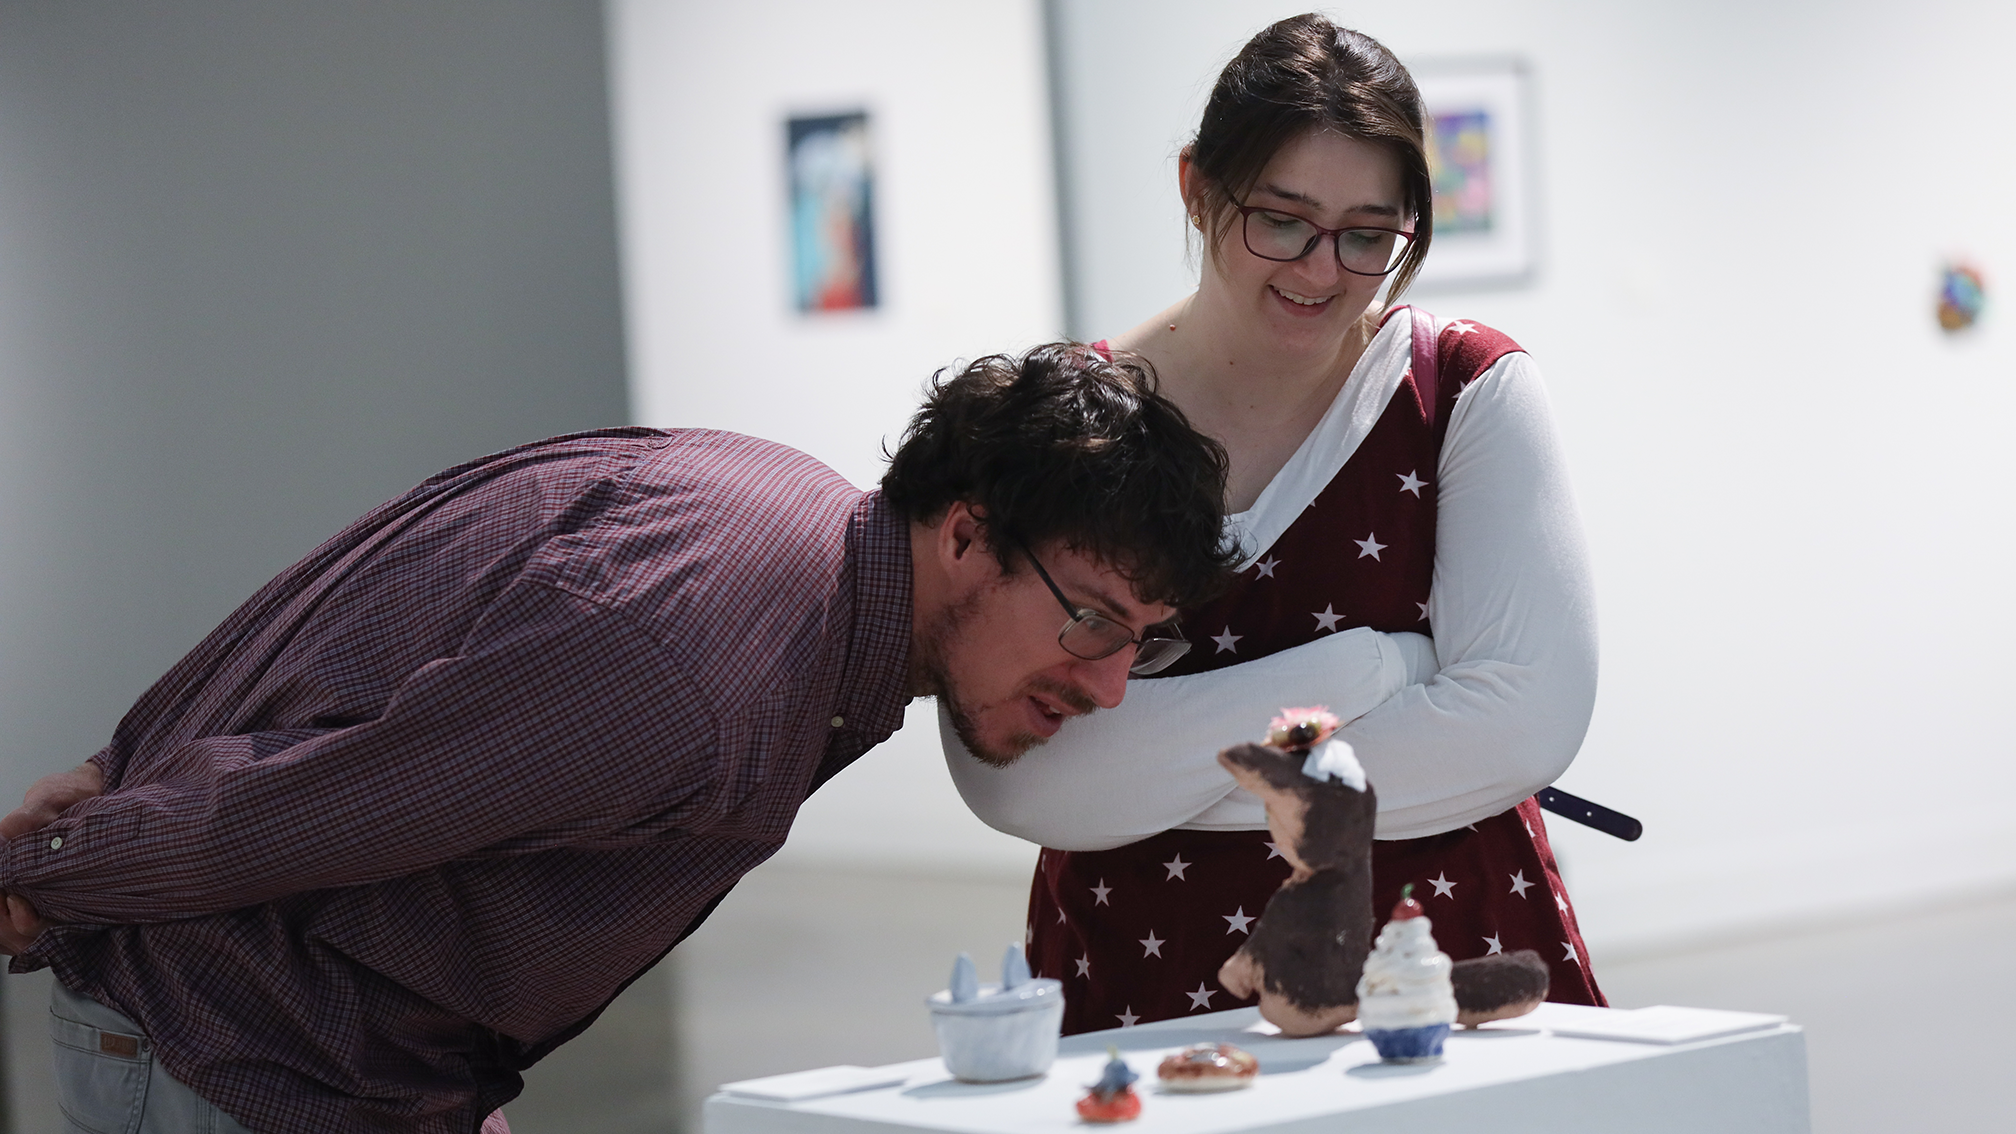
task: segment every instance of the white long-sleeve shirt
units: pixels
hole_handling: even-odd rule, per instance
[[[1435,637],[1358,628],[1238,665],[1186,676],[1130,680],[1122,706],[1066,722],[1055,738],[1006,769],[975,761],[940,718],[950,770],[967,804],[990,826],[1043,845],[1066,850],[1105,850],[1169,829],[1255,829],[1265,827],[1264,809],[1215,762],[1218,749],[1256,737],[1283,706],[1323,704],[1348,722],[1338,734],[1353,746],[1379,797],[1377,837],[1396,840],[1444,832],[1505,810],[1561,775],[1581,745],[1593,706],[1597,667],[1596,629],[1586,551],[1541,378],[1529,355],[1512,352],[1466,387],[1455,405],[1439,460],[1435,567],[1427,611]],[[1341,466],[1336,447],[1356,447],[1347,419],[1376,420],[1407,362],[1407,321],[1395,318],[1381,331],[1338,395],[1338,404],[1250,511],[1232,518],[1253,561]],[[1313,487],[1277,494],[1275,487],[1310,481],[1321,472]]]

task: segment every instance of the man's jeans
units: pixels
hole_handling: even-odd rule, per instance
[[[73,992],[58,981],[53,983],[50,1025],[57,1095],[66,1120],[65,1134],[247,1134],[251,1132],[171,1076],[154,1059],[151,1043],[134,1023],[120,1013]]]

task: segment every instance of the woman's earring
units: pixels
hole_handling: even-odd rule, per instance
[[[1201,215],[1197,214],[1192,214],[1190,218],[1192,225],[1201,229]]]

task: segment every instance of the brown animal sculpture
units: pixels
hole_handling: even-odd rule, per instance
[[[1238,997],[1258,995],[1261,1015],[1290,1037],[1324,1034],[1357,1018],[1357,985],[1373,941],[1372,847],[1377,797],[1345,745],[1323,746],[1337,724],[1334,716],[1319,710],[1287,710],[1274,723],[1267,744],[1242,744],[1223,750],[1217,758],[1242,787],[1265,802],[1270,834],[1293,872],[1270,901],[1245,943],[1219,970],[1220,985]],[[1545,998],[1549,980],[1546,964],[1531,949],[1456,962],[1451,978],[1462,1026],[1530,1013]]]

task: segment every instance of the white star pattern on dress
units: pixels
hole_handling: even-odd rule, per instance
[[[1095,898],[1095,905],[1110,905],[1108,898],[1112,888],[1106,885],[1102,877],[1098,885],[1090,889]]]
[[[1564,951],[1563,961],[1574,961],[1579,967],[1580,961],[1576,949],[1572,943],[1563,941]]]
[[[1499,938],[1496,935],[1483,938],[1488,947],[1486,956],[1503,952],[1502,945]]]
[[[1210,637],[1217,646],[1217,652],[1236,652],[1236,642],[1244,636],[1231,633],[1228,626],[1220,635]]]
[[[1025,925],[1025,951],[1033,945],[1033,922]]]
[[[1077,971],[1077,976],[1082,977],[1089,977],[1089,971],[1090,965],[1089,956],[1076,959]]]
[[[1274,570],[1281,561],[1269,555],[1269,557],[1255,564],[1258,573],[1257,577],[1274,577]]]
[[[1269,860],[1283,856],[1277,843],[1271,842],[1265,842],[1264,844],[1268,849],[1267,859]]]
[[[1511,876],[1511,892],[1525,899],[1525,890],[1535,885],[1523,878],[1523,869]]]
[[[1210,998],[1215,994],[1215,990],[1209,990],[1204,982],[1200,981],[1199,989],[1193,992],[1184,993],[1193,1000],[1190,1010],[1194,1011],[1200,1008],[1210,1008]]]
[[[1165,880],[1186,880],[1184,871],[1194,863],[1185,863],[1178,853],[1171,862],[1161,864],[1169,871]]]
[[[1420,612],[1420,620],[1425,621],[1429,618],[1428,609],[1428,604],[1425,602],[1417,602],[1416,605]]]
[[[1457,321],[1451,323],[1445,330],[1455,333],[1460,337],[1476,331],[1475,326],[1461,321]]]
[[[1435,896],[1450,896],[1453,900],[1453,889],[1458,883],[1446,879],[1446,871],[1438,873],[1437,877],[1428,881],[1435,889]]]
[[[1123,1013],[1117,1015],[1122,1027],[1133,1027],[1138,1021],[1139,1017],[1131,1013],[1131,1004],[1123,1010]]]
[[[1555,902],[1559,910],[1565,914],[1568,910],[1568,905],[1565,899],[1565,896],[1557,892],[1555,895]]]
[[[1395,474],[1402,482],[1400,491],[1410,493],[1419,498],[1421,494],[1420,489],[1425,486],[1428,482],[1416,478],[1417,469],[1406,474]]]
[[[1312,615],[1317,621],[1317,631],[1336,632],[1336,623],[1346,616],[1334,612],[1334,603],[1326,603],[1325,611],[1318,613],[1313,611]]]
[[[1379,552],[1389,546],[1376,542],[1376,532],[1368,532],[1368,537],[1363,540],[1352,540],[1360,549],[1359,559],[1369,556],[1376,560],[1380,560]]]
[[[1227,935],[1235,932],[1251,934],[1248,927],[1256,918],[1243,914],[1243,906],[1236,908],[1234,915],[1221,915],[1228,923]]]
[[[1148,956],[1160,957],[1160,947],[1166,943],[1166,939],[1158,939],[1151,928],[1149,937],[1138,942],[1144,947],[1144,959]]]
[[[1066,916],[1063,910],[1059,908],[1058,913],[1058,920],[1059,924],[1065,924],[1067,921]]]

